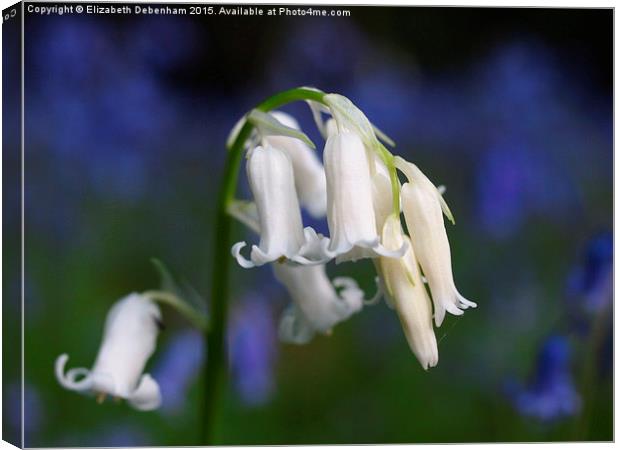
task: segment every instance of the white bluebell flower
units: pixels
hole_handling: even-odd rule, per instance
[[[338,262],[378,256],[401,257],[406,250],[406,242],[400,249],[388,250],[381,244],[378,232],[373,201],[373,191],[368,152],[358,134],[338,128],[327,139],[324,154],[324,163],[327,179],[327,195],[328,207],[327,216],[330,233],[330,243],[329,250],[334,256],[338,256]]]
[[[414,253],[413,247],[409,244],[407,252],[401,259],[381,257],[377,266],[385,296],[389,299],[396,311],[400,320],[406,337],[411,349],[424,369],[435,366],[438,362],[438,350],[437,343],[433,328],[431,302],[423,282]],[[386,220],[382,236],[383,243],[387,248],[396,249],[402,246],[403,241],[409,241],[408,237],[403,233],[398,216],[392,215]]]
[[[259,218],[260,244],[252,246],[250,261],[241,254],[241,249],[246,246],[246,242],[237,242],[230,251],[242,267],[249,268],[284,259],[301,264],[309,264],[325,262],[329,257],[325,256],[324,251],[330,241],[310,228],[303,229],[299,204],[295,188],[293,168],[290,158],[284,151],[272,146],[265,147],[259,146],[249,152],[247,164],[247,174]]]
[[[154,351],[161,321],[161,314],[158,306],[146,296],[134,292],[115,303],[109,311],[105,324],[102,343],[93,367],[89,370],[85,368],[74,368],[64,372],[68,358],[67,354],[60,355],[56,360],[55,369],[56,376],[60,384],[67,389],[79,392],[97,394],[102,401],[106,394],[116,398],[126,399],[131,406],[139,410],[150,410],[158,408],[161,402],[160,390],[156,381],[148,374],[143,373],[145,365]]]
[[[422,172],[418,167],[397,156],[394,163],[407,177],[409,182],[404,184],[401,189],[402,205],[414,252],[428,282],[434,303],[434,316],[436,325],[440,326],[445,316],[446,311],[455,315],[462,315],[465,308],[476,307],[476,303],[469,301],[459,293],[455,285],[452,272],[450,248],[444,224],[442,210],[450,220],[453,220],[451,213],[437,188]]]
[[[293,301],[292,305],[286,310],[281,319],[279,329],[280,339],[286,342],[301,344],[309,342],[316,333],[329,333],[334,326],[362,309],[364,298],[364,293],[353,279],[345,277],[339,277],[330,281],[326,273],[325,265],[305,266],[294,266],[283,264],[273,264],[274,275],[287,289]]]

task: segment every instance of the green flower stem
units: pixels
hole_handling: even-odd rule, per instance
[[[229,294],[229,271],[231,259],[230,253],[232,218],[227,212],[228,205],[234,200],[245,143],[252,133],[253,125],[246,120],[228,153],[218,196],[216,209],[214,246],[213,250],[210,308],[210,327],[206,334],[208,352],[206,360],[202,443],[209,445],[215,443],[215,432],[217,409],[224,386],[227,365],[225,344]],[[255,108],[266,112],[292,102],[309,100],[323,103],[324,92],[309,88],[296,88],[279,93],[267,99]]]
[[[191,323],[196,328],[205,333],[208,331],[207,317],[197,311],[181,298],[169,292],[156,290],[144,291],[143,295],[148,297],[153,301],[168,305],[172,307]]]

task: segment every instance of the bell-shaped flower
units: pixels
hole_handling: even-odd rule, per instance
[[[308,343],[316,333],[328,333],[337,324],[347,319],[353,314],[361,310],[364,300],[364,293],[352,278],[340,277],[330,281],[326,273],[325,265],[303,266],[297,266],[275,263],[273,267],[275,276],[287,289],[293,301],[292,305],[284,312],[279,325],[279,334],[282,341],[299,344]]]
[[[385,296],[389,298],[390,303],[396,310],[408,342],[411,349],[425,370],[436,365],[438,361],[438,350],[432,322],[432,307],[417,264],[412,246],[410,244],[406,253],[401,259],[383,257],[379,258],[378,270]],[[384,247],[391,249],[396,249],[402,247],[402,243],[410,239],[402,232],[399,217],[392,215],[386,220],[382,236]]]
[[[463,297],[457,290],[453,278],[450,248],[443,219],[442,210],[450,220],[453,220],[449,209],[435,185],[413,164],[399,157],[395,157],[395,164],[407,177],[409,181],[402,186],[401,193],[404,214],[414,250],[429,286],[433,299],[435,324],[440,326],[447,311],[455,315],[463,315],[463,310],[477,305]]]
[[[101,402],[107,394],[113,397],[126,399],[130,405],[139,410],[150,410],[158,408],[161,402],[160,390],[156,381],[148,374],[143,374],[144,366],[155,349],[157,335],[161,326],[161,314],[157,305],[144,295],[133,293],[115,303],[108,313],[105,324],[102,343],[92,369],[74,368],[64,372],[68,358],[67,354],[60,355],[56,360],[55,369],[56,376],[60,384],[67,389],[79,392],[96,394]]]
[[[360,137],[355,133],[344,130],[337,130],[328,137],[324,153],[324,162],[327,179],[327,197],[328,205],[327,216],[331,239],[329,251],[338,257],[338,262],[376,256],[402,257],[406,250],[406,242],[401,249],[388,250],[381,244],[377,229],[373,198],[373,190],[367,152]]]
[[[300,264],[313,264],[325,262],[330,258],[325,254],[329,240],[317,234],[310,228],[303,229],[299,204],[295,189],[293,169],[290,158],[284,151],[272,146],[258,146],[250,151],[246,167],[249,182],[259,216],[260,244],[252,246],[250,261],[241,255],[241,249],[246,246],[246,242],[238,242],[232,247],[231,252],[241,266],[247,268],[258,266],[285,258]]]
[[[316,152],[300,139],[294,137],[279,135],[271,135],[264,138],[269,144],[286,152],[292,161],[296,190],[300,203],[314,218],[323,218],[326,214],[327,194],[324,168]],[[278,110],[270,113],[274,118],[287,127],[300,130],[299,123],[291,116]]]

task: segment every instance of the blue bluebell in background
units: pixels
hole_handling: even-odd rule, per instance
[[[192,329],[176,332],[161,350],[153,374],[160,387],[162,398],[161,412],[167,415],[173,415],[181,413],[185,408],[189,389],[202,367],[204,359],[204,338],[201,333]]]
[[[571,345],[566,337],[558,335],[552,335],[544,341],[539,352],[531,379],[524,385],[513,380],[508,382],[505,388],[515,408],[523,415],[545,421],[551,421],[575,415],[579,412],[581,403],[580,396],[575,387],[571,370]]]
[[[576,306],[589,313],[599,312],[610,306],[613,298],[613,236],[611,232],[605,231],[597,234],[588,241],[580,261],[574,266],[569,275],[568,282],[568,294],[573,299],[573,303],[578,302]]]
[[[270,400],[275,388],[275,364],[278,355],[277,324],[274,319],[272,309],[269,305],[269,300],[258,294],[246,294],[234,305],[231,315],[230,328],[228,333],[229,357],[233,383],[237,393],[244,404],[248,406],[259,406]]]

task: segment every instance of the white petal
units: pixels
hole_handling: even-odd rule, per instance
[[[330,239],[315,231],[312,227],[306,227],[304,230],[304,234],[305,242],[298,254],[290,260],[305,265],[326,264],[332,257],[328,250]]]
[[[290,159],[283,151],[273,147],[256,147],[251,153],[246,166],[250,185],[259,214],[261,235],[259,247],[254,246],[251,253],[252,262],[256,265],[261,265],[278,259],[282,257],[290,258],[296,255],[305,242],[299,206],[294,184],[293,168]]]
[[[286,262],[293,265],[299,264],[304,265],[326,264],[334,256],[327,250],[330,240],[321,234],[317,234],[315,230],[309,226],[304,229],[304,243],[297,254],[290,257]],[[237,261],[240,266],[244,268],[252,268],[279,259],[279,256],[275,255],[264,254],[259,247],[253,245],[251,261],[247,259],[241,254],[241,250],[247,245],[245,242],[236,242],[231,249],[231,254]],[[235,209],[233,213],[229,207],[229,213],[234,216],[239,218],[244,223],[248,220],[239,209]]]
[[[144,374],[141,378],[138,386],[127,398],[129,404],[136,409],[142,411],[147,411],[157,409],[161,404],[161,398],[160,389],[156,381],[148,374]]]
[[[315,230],[309,226],[304,229],[304,242],[297,255],[290,258],[290,262],[308,265],[319,264],[323,264],[329,261],[332,257],[327,250],[329,243],[329,239],[321,234],[317,234]],[[260,227],[256,205],[252,202],[242,201],[233,201],[228,208],[228,213],[243,223],[258,234],[260,234]],[[246,246],[246,242],[237,242],[231,249],[232,256],[235,257],[240,265],[245,268],[251,268],[256,266],[254,262],[248,260],[241,255],[241,249]],[[271,259],[269,257],[259,256],[263,261]]]
[[[83,368],[71,369],[65,375],[64,369],[69,357],[67,354],[62,354],[56,359],[55,366],[55,374],[58,381],[64,388],[80,392],[87,391],[92,387],[92,380],[90,376],[90,370]],[[81,380],[77,381],[77,377],[83,377]]]
[[[295,185],[300,204],[315,218],[321,218],[325,216],[327,199],[325,172],[316,152],[300,140],[284,136],[270,136],[264,139],[271,145],[285,151],[290,158],[293,166]],[[299,124],[292,116],[278,111],[271,112],[271,114],[284,125],[299,130]]]
[[[341,249],[336,249],[332,252],[333,256],[336,256],[336,265],[345,262],[355,262],[361,259],[377,257],[377,255],[374,249],[381,245],[378,238],[370,241],[358,241],[355,246],[347,246]],[[342,251],[347,248],[350,250]]]
[[[330,251],[340,254],[347,252],[360,243],[365,247],[372,247],[378,243],[372,194],[372,188],[366,151],[359,137],[352,133],[339,133],[329,137],[326,144],[324,154],[324,161],[327,180],[328,214],[328,221],[331,237]]]
[[[237,261],[240,266],[247,269],[252,268],[256,266],[254,262],[245,258],[241,253],[241,249],[248,245],[244,242],[236,242],[231,249],[231,253],[233,257],[235,257]]]
[[[436,365],[438,361],[438,349],[432,323],[431,303],[421,278],[412,246],[409,246],[407,253],[402,259],[386,258],[381,258],[381,275],[384,279],[387,290],[394,304],[410,347],[425,370]],[[403,245],[401,241],[409,239],[403,234],[399,221],[395,216],[391,216],[386,222],[383,234],[383,242],[389,248],[395,248]]]
[[[326,123],[325,125],[326,135],[327,138],[334,136],[338,133],[338,127],[336,121],[333,119],[329,119]]]
[[[314,328],[310,325],[296,305],[292,304],[284,312],[280,320],[279,329],[279,337],[282,342],[300,345],[306,344],[311,341],[315,334]]]
[[[359,287],[356,281],[349,277],[335,277],[332,281],[334,287],[343,289],[337,294],[347,304],[347,314],[351,315],[352,314],[361,311],[364,304],[364,292]]]
[[[383,181],[377,171],[377,187],[373,186],[368,163],[368,155],[361,140],[356,134],[346,132],[333,134],[328,138],[324,153],[325,166],[328,185],[328,224],[331,233],[329,251],[337,259],[337,263],[381,256],[401,258],[405,253],[408,245],[405,241],[401,249],[389,250],[383,246],[377,233],[377,223],[375,211],[375,202],[380,208],[380,213],[384,215],[385,203]]]
[[[307,322],[314,330],[325,333],[338,323],[348,318],[353,314],[361,309],[363,302],[363,292],[352,279],[338,279],[338,286],[344,288],[339,295],[327,276],[324,265],[308,266],[293,266],[282,264],[274,264],[273,267],[276,278],[285,285],[296,306]]]
[[[403,185],[401,191],[404,212],[415,253],[426,278],[431,291],[435,310],[435,325],[440,326],[445,316],[446,311],[456,315],[462,315],[462,308],[475,306],[475,303],[465,299],[458,293],[455,286],[452,272],[450,248],[444,224],[442,212],[441,197],[436,188],[420,170],[414,165],[397,159],[397,167],[403,171],[409,178],[410,182]]]
[[[381,244],[378,239],[370,242],[358,242],[357,245],[350,250],[344,253],[338,255],[337,251],[332,253],[332,255],[336,255],[336,264],[350,261],[354,262],[366,258],[374,258],[381,256],[392,258],[400,258],[405,254],[409,245],[407,241],[402,242],[402,247],[395,250],[388,250]]]
[[[130,294],[116,303],[111,309],[106,320],[103,339],[97,358],[91,372],[94,384],[93,389],[104,390],[113,395],[127,397],[136,385],[142,374],[145,365],[155,349],[156,340],[159,330],[158,323],[162,317],[158,306],[147,297],[139,294]]]
[[[380,172],[375,173],[372,178],[372,182],[373,202],[377,229],[382,230],[386,220],[393,213],[392,202],[392,189],[390,180],[386,169],[386,173]],[[377,167],[384,167],[383,164]]]
[[[272,248],[269,252],[264,252],[259,246],[253,245],[251,252],[251,260],[254,266],[261,266],[265,264],[270,263],[286,256],[278,248],[274,249]],[[288,256],[291,257],[297,257],[296,253]]]
[[[478,304],[474,302],[469,300],[464,297],[457,291],[455,293],[458,299],[459,303],[459,307],[463,309],[468,309],[469,307],[476,308]]]
[[[430,288],[435,306],[435,322],[438,327],[443,321],[446,310],[452,314],[461,315],[456,297],[450,259],[450,250],[442,216],[441,207],[432,194],[411,183],[405,183],[401,190],[406,221],[411,234],[411,238],[414,249]]]

